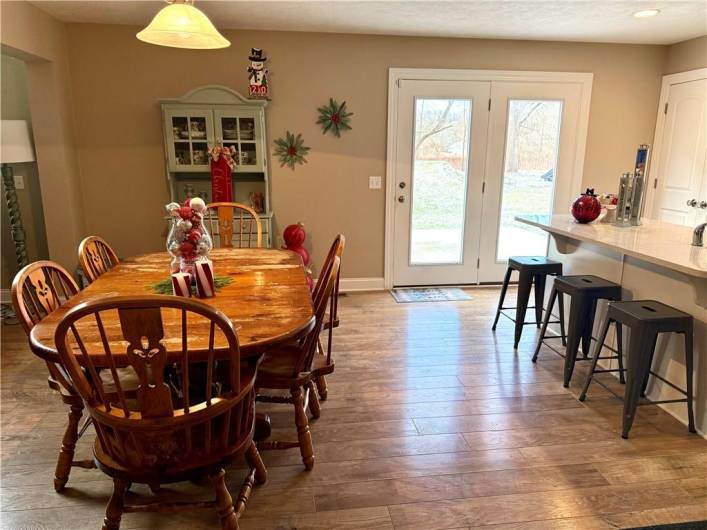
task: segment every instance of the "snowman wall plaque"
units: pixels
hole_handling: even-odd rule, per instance
[[[269,99],[268,71],[265,65],[268,58],[264,56],[262,48],[251,48],[249,59],[250,63],[248,69],[249,91],[249,97],[256,99]]]

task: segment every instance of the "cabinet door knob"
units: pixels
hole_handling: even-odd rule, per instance
[[[687,201],[687,206],[691,207],[695,207],[698,203],[696,199],[693,198],[693,199]]]

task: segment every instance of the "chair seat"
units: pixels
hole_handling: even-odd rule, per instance
[[[302,354],[301,349],[297,346],[284,346],[268,351],[265,355],[263,360],[258,370],[258,378],[266,381],[270,379],[283,379],[288,378],[292,379],[295,377],[294,370],[298,360]],[[324,375],[333,372],[333,363],[327,363],[327,356],[320,354],[315,354],[313,360],[311,373],[317,375]]]

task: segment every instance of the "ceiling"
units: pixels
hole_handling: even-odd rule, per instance
[[[237,0],[219,1],[197,0],[195,5],[208,14],[219,29],[249,29],[424,36],[489,38],[657,44],[670,44],[707,34],[707,3],[703,0],[486,0],[448,1],[409,0],[405,1],[296,1],[241,1]],[[35,1],[31,2],[58,19],[68,22],[146,25],[155,13],[165,5],[163,1],[95,0],[91,1]],[[661,13],[655,17],[639,19],[631,15],[636,11],[650,8],[660,9]]]

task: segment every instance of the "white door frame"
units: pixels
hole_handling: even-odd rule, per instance
[[[655,218],[653,210],[656,192],[656,183],[657,175],[654,174],[654,168],[658,167],[652,163],[659,160],[662,147],[664,131],[666,119],[666,105],[669,97],[670,87],[672,85],[705,79],[707,78],[707,67],[663,76],[662,80],[660,96],[657,112],[657,118],[653,144],[650,156],[648,171],[648,177],[650,182],[647,190],[646,199],[644,210],[646,217]]]
[[[395,178],[398,111],[398,80],[485,81],[509,81],[567,83],[581,84],[582,88],[580,115],[578,126],[577,145],[571,189],[580,189],[582,182],[593,77],[593,73],[571,72],[509,71],[497,70],[431,69],[421,68],[389,68],[386,173],[385,220],[385,236],[384,289],[393,288],[393,264],[394,216]]]

